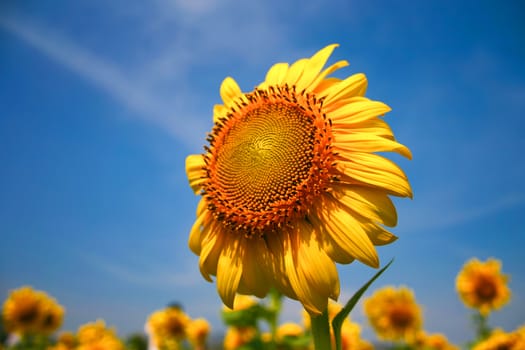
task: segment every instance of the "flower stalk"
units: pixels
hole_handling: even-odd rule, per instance
[[[278,316],[281,310],[282,304],[282,296],[276,289],[272,288],[270,291],[270,303],[269,308],[271,312],[271,316],[268,320],[269,325],[273,343],[275,344],[278,325]]]
[[[492,330],[488,324],[487,316],[486,316],[479,312],[478,312],[473,315],[472,319],[476,330],[476,337],[477,341],[479,341],[484,340],[488,338]]]
[[[314,349],[319,350],[331,349],[330,329],[329,322],[328,313],[328,309],[326,309],[322,314],[318,316],[314,316],[310,315],[311,321],[311,327],[314,343]]]

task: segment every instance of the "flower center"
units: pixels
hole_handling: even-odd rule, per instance
[[[299,94],[285,86],[266,90],[257,90],[243,96],[224,118],[219,121],[213,130],[210,139],[210,147],[205,157],[207,168],[207,180],[204,191],[209,204],[209,208],[218,220],[235,230],[250,236],[254,233],[263,234],[292,224],[295,218],[304,217],[309,204],[321,193],[326,190],[327,183],[333,178],[331,174],[333,159],[330,122],[321,111],[322,102],[305,93]]]
[[[42,326],[47,329],[47,328],[51,328],[55,326],[57,319],[56,319],[54,314],[50,313],[47,313],[44,317],[42,321]]]
[[[390,318],[393,326],[398,329],[404,329],[410,327],[413,322],[414,318],[412,312],[405,307],[399,307],[393,309],[390,314]]]
[[[185,325],[179,320],[175,318],[170,318],[166,326],[166,329],[169,336],[177,337],[181,337],[184,333]]]
[[[487,278],[482,278],[479,282],[479,283],[475,290],[476,296],[483,302],[487,302],[492,301],[495,297],[497,293],[497,290],[495,285],[493,281]]]
[[[38,317],[38,313],[37,304],[33,306],[28,308],[22,311],[19,315],[18,319],[21,324],[25,324],[26,325],[31,323],[35,321]]]

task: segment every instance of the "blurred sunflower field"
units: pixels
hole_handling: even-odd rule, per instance
[[[191,310],[185,310],[181,304],[171,304],[161,309],[153,311],[144,321],[144,330],[124,338],[117,336],[117,330],[102,319],[88,321],[76,330],[65,330],[61,327],[68,309],[44,291],[37,290],[30,286],[23,286],[12,291],[2,305],[2,327],[0,337],[0,349],[5,350],[170,350],[187,349],[202,350],[209,349],[242,350],[255,349],[300,350],[313,349],[311,322],[305,310],[300,323],[280,322],[283,295],[273,289],[265,299],[236,294],[233,310],[225,306],[219,311],[227,331],[219,338],[211,336],[211,325],[205,318],[191,318]],[[490,322],[491,313],[506,306],[512,295],[508,286],[509,276],[503,273],[501,261],[491,257],[484,262],[474,258],[467,261],[456,277],[456,290],[458,296],[468,310],[464,315],[472,320],[471,340],[464,344],[452,344],[445,334],[433,332],[425,328],[424,306],[417,302],[415,291],[408,286],[386,286],[373,290],[363,297],[363,310],[368,323],[360,324],[347,317],[343,320],[341,330],[341,349],[346,350],[397,349],[412,350],[521,350],[525,349],[525,325],[513,330],[505,330]],[[343,306],[332,302],[328,306],[328,314],[331,321]],[[375,333],[375,339],[365,339],[361,333],[362,327],[371,327]]]

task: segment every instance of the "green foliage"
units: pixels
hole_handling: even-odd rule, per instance
[[[8,334],[4,327],[3,323],[3,319],[4,318],[0,317],[0,344],[5,344],[6,341],[8,337]]]
[[[49,337],[44,335],[23,335],[17,343],[7,349],[12,350],[45,350],[49,346],[53,344]]]
[[[266,311],[265,307],[259,304],[256,304],[246,309],[227,311],[223,311],[221,315],[224,323],[228,326],[241,327],[257,327],[258,320],[267,318],[268,309]]]
[[[133,334],[128,337],[125,343],[126,350],[147,350],[148,348],[148,343],[147,339],[145,335],[136,333],[137,334]]]

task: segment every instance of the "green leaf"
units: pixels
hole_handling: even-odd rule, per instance
[[[393,258],[390,262],[379,271],[364,285],[353,295],[343,308],[334,318],[332,322],[332,326],[334,334],[336,345],[336,350],[341,350],[341,331],[342,325],[344,321],[349,314],[362,296],[373,282],[393,263]]]

